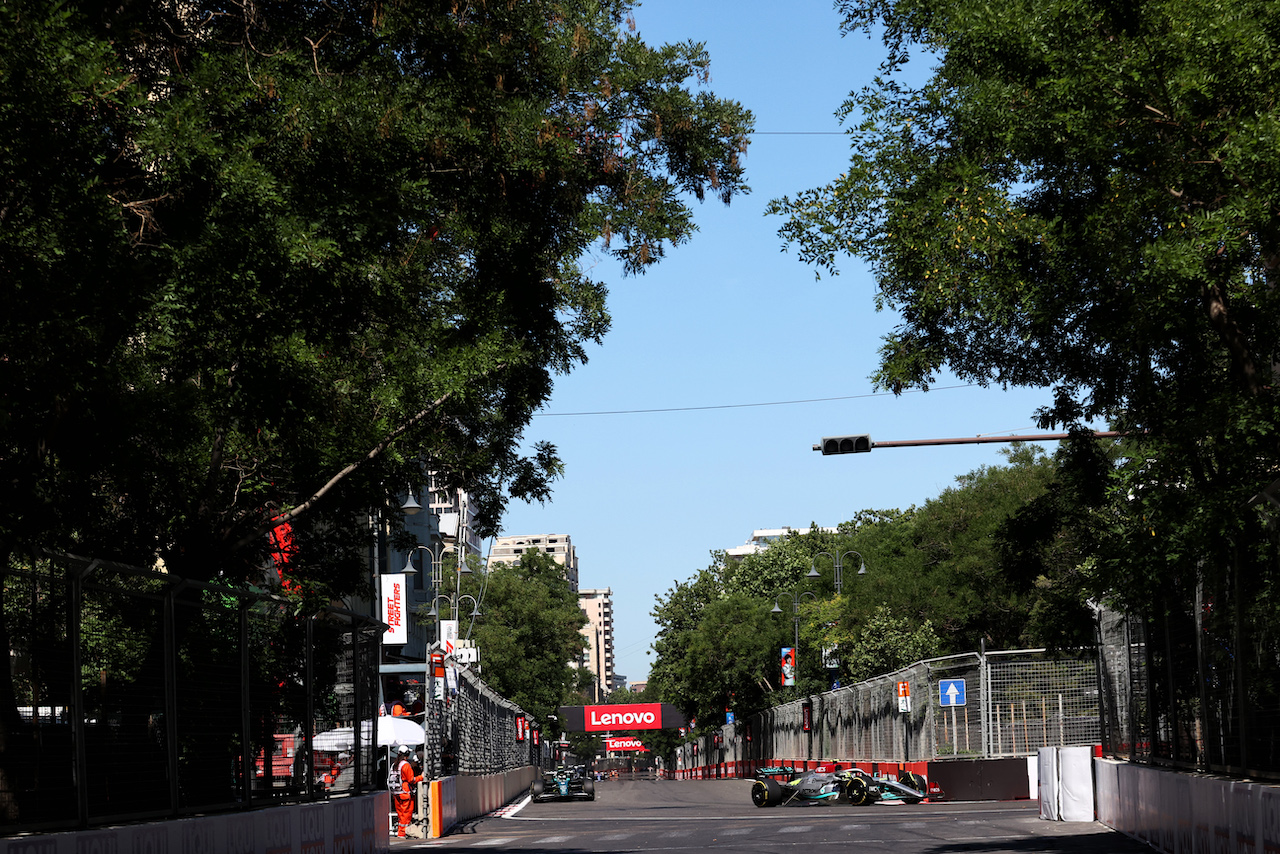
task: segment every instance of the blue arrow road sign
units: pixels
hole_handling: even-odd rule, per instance
[[[939,685],[940,691],[941,707],[966,706],[965,679],[954,679],[952,680],[940,680]]]

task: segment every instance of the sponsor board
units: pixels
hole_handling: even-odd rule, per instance
[[[557,709],[562,728],[566,732],[596,732],[671,729],[688,725],[685,718],[675,706],[663,703],[640,703],[591,706],[562,706]]]
[[[648,748],[638,739],[632,738],[618,737],[620,738],[609,738],[605,739],[605,749],[608,751],[625,751],[648,752]]]
[[[661,711],[660,704],[625,704],[627,705],[585,706],[586,731],[594,731],[661,728]]]

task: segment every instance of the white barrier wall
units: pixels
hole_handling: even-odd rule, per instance
[[[1045,819],[1079,822],[1094,822],[1094,791],[1092,761],[1092,749],[1088,747],[1045,747],[1038,750],[1038,781],[1040,816]]]
[[[430,818],[428,832],[429,838],[441,838],[457,823],[484,815],[503,806],[523,794],[540,772],[533,766],[525,766],[502,774],[479,777],[461,776],[443,778],[430,782]]]
[[[1099,821],[1168,854],[1272,854],[1280,850],[1280,788],[1168,771],[1104,759],[1094,759]]]
[[[0,840],[0,854],[113,854],[117,852],[145,852],[149,854],[385,854],[389,851],[388,828],[390,797],[386,791],[368,795],[334,799],[319,803],[269,808],[250,812],[198,817],[77,832],[43,834]]]

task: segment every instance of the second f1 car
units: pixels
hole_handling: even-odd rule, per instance
[[[899,771],[897,781],[874,777],[857,768],[838,770],[823,765],[811,771],[799,772],[785,767],[761,769],[753,783],[751,794],[753,803],[758,807],[778,806],[793,801],[839,800],[855,805],[869,805],[879,801],[898,801],[908,804],[917,804],[929,794],[925,780],[920,776],[908,771]],[[778,775],[789,775],[784,780],[773,779]]]
[[[595,791],[593,782],[581,773],[560,767],[554,772],[545,773],[540,779],[534,780],[530,787],[530,796],[533,801],[564,800],[595,800]]]

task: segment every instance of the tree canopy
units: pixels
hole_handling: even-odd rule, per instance
[[[549,444],[521,453],[521,433],[559,375],[580,365],[608,328],[607,290],[580,262],[594,250],[637,274],[694,233],[690,198],[729,200],[746,190],[741,161],[752,119],[742,106],[707,93],[708,55],[700,44],[649,46],[628,26],[628,0],[537,0],[507,4],[292,2],[92,5],[18,2],[0,8],[0,195],[0,270],[6,305],[0,325],[0,536],[5,550],[50,546],[150,566],[157,560],[188,577],[249,577],[261,570],[272,528],[292,522],[298,565],[322,598],[357,584],[366,515],[433,470],[471,492],[480,534],[495,528],[508,498],[544,499],[562,464]]]
[[[1004,465],[983,466],[963,476],[934,499],[907,510],[863,511],[833,532],[816,528],[792,533],[761,552],[730,561],[723,552],[714,553],[712,565],[658,597],[652,614],[659,630],[648,688],[702,723],[719,726],[727,708],[742,716],[796,697],[879,675],[927,658],[987,648],[1068,647],[1092,640],[1088,599],[1097,575],[1081,565],[1081,542],[1091,550],[1101,540],[1085,522],[1095,510],[1068,480],[1061,459],[1074,451],[1065,447],[1052,457],[1036,446],[1018,443],[1004,450]],[[799,621],[798,680],[794,689],[781,686],[779,652],[795,644],[797,608]],[[837,594],[833,571],[834,555],[843,557],[843,582]],[[865,560],[866,575],[856,571]]]
[[[1113,494],[1142,498],[1145,514],[1160,517],[1162,559],[1148,564],[1152,577],[1108,567],[1113,592],[1138,608],[1171,576],[1189,574],[1188,562],[1208,557],[1211,572],[1227,563],[1227,542],[1259,538],[1255,515],[1240,509],[1275,477],[1280,436],[1274,370],[1280,322],[1276,275],[1280,264],[1280,174],[1275,156],[1277,77],[1280,65],[1280,9],[1259,0],[1235,0],[1193,7],[1167,0],[1130,4],[1040,0],[994,5],[971,0],[839,0],[846,29],[881,32],[889,52],[880,78],[852,95],[843,110],[853,144],[849,169],[826,186],[777,200],[770,209],[786,217],[781,233],[806,260],[832,272],[845,253],[868,261],[877,281],[876,306],[898,312],[902,322],[884,342],[875,381],[886,389],[928,388],[944,368],[974,383],[1053,387],[1055,401],[1038,414],[1042,426],[1106,421],[1130,434]],[[934,63],[925,82],[912,86],[903,72],[907,60]]]
[[[472,636],[481,652],[481,673],[488,684],[530,714],[536,721],[545,722],[558,706],[567,703],[577,690],[577,670],[569,665],[581,658],[585,642],[580,630],[588,623],[576,596],[563,574],[564,570],[552,557],[539,553],[525,553],[517,565],[495,564],[493,569],[463,589],[479,598],[483,616],[476,620]],[[464,617],[470,606],[468,602],[461,611]]]

